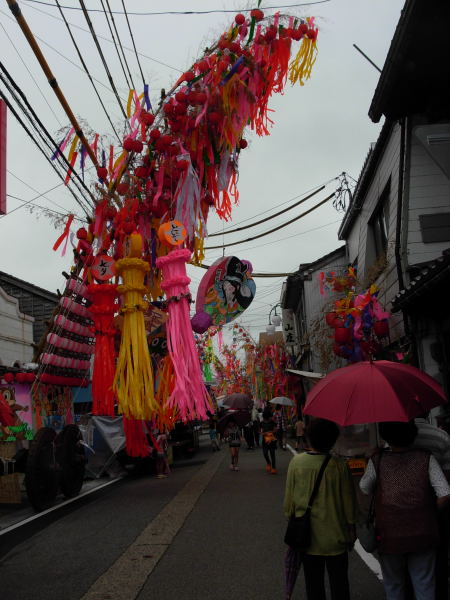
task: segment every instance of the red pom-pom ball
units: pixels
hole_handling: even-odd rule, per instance
[[[253,18],[257,21],[260,21],[264,18],[264,14],[262,10],[258,9],[253,9],[250,14],[252,18]]]
[[[239,146],[241,149],[245,149],[248,145],[248,141],[242,138],[239,142]]]

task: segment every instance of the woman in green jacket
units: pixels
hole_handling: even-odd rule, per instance
[[[352,548],[356,538],[355,529],[357,507],[354,487],[351,474],[345,460],[333,456],[325,468],[318,492],[311,509],[311,545],[301,557],[304,569],[307,596],[308,600],[326,600],[324,581],[325,566],[328,573],[332,600],[349,600],[350,596],[348,577],[348,550]],[[309,442],[310,450],[293,457],[289,466],[286,485],[284,504],[284,511],[287,517],[291,515],[302,516],[305,512],[321,465],[335,444],[340,433],[339,428],[335,423],[322,419],[316,419],[310,423],[306,430],[306,436]]]

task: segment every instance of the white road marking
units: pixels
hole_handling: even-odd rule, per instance
[[[286,445],[287,449],[289,449],[289,450],[294,456],[297,455],[297,451],[288,443]]]

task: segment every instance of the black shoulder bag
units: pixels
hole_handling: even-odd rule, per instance
[[[311,544],[311,508],[317,494],[322,478],[325,469],[331,457],[328,453],[322,464],[319,472],[305,512],[302,516],[296,518],[295,514],[290,516],[284,539],[284,542],[289,546],[299,551],[305,552]]]

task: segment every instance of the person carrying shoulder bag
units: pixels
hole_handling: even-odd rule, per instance
[[[355,493],[352,477],[345,460],[333,456],[322,471],[322,478],[310,510],[311,542],[307,549],[299,553],[299,565],[303,562],[307,599],[312,600],[326,600],[324,579],[326,566],[329,580],[332,600],[350,600],[348,576],[348,550],[352,549],[356,538],[355,531],[357,508]],[[284,515],[300,517],[306,512],[310,499],[323,464],[339,437],[339,428],[335,423],[322,419],[315,419],[306,428],[306,434],[311,450],[293,457],[289,466],[286,484],[284,503]],[[287,590],[287,600],[291,597],[292,590]],[[289,548],[288,553],[291,557],[295,549]]]

